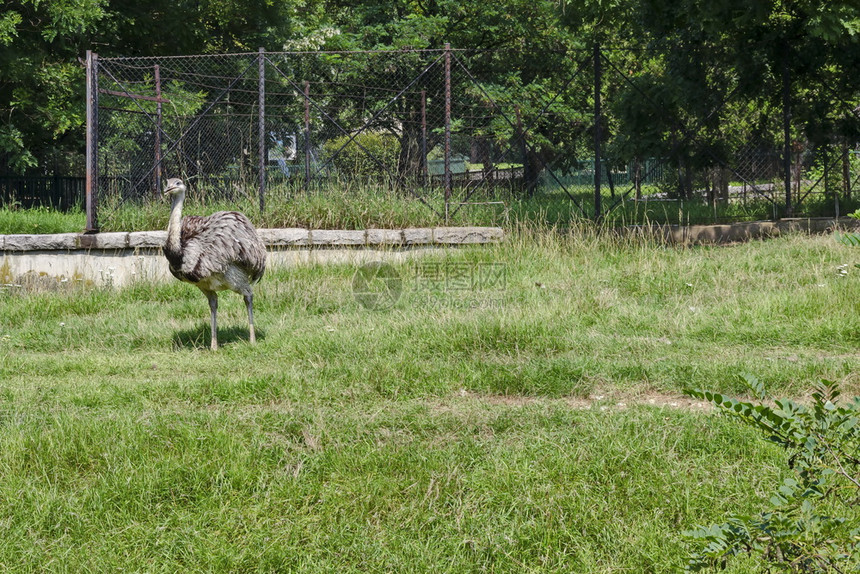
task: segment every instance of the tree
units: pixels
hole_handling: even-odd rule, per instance
[[[68,134],[83,124],[82,72],[76,58],[86,49],[90,37],[106,15],[105,0],[14,0],[6,3],[6,11],[0,20],[0,142],[0,150],[10,167],[19,172],[36,166],[39,158],[47,157],[68,142]]]
[[[84,70],[79,60],[89,48],[103,56],[139,56],[254,51],[260,46],[278,49],[297,32],[297,15],[307,15],[308,22],[317,17],[317,2],[254,0],[194,0],[144,0],[134,3],[111,0],[10,0],[0,20],[0,150],[10,169],[17,172],[31,170],[52,171],[52,161],[61,172],[80,171],[85,110]]]
[[[711,172],[714,165],[726,164],[746,147],[774,142],[773,152],[781,151],[784,78],[789,82],[793,139],[819,145],[841,142],[846,148],[860,140],[860,123],[853,109],[860,94],[860,81],[852,71],[860,62],[860,8],[854,0],[841,0],[824,6],[810,0],[753,1],[723,0],[639,0],[632,2],[591,0],[562,3],[563,21],[583,41],[635,50],[639,61],[624,68],[627,86],[615,93],[616,102],[607,106],[607,149],[628,158],[648,154],[670,158],[683,174]]]
[[[458,152],[474,155],[482,164],[493,163],[491,148],[506,150],[517,136],[517,115],[525,126],[531,126],[530,143],[544,153],[551,152],[551,126],[558,133],[558,122],[550,126],[537,123],[542,107],[536,99],[538,92],[549,93],[548,87],[563,85],[570,64],[566,50],[573,43],[570,34],[560,25],[556,2],[546,0],[510,0],[494,3],[471,0],[360,2],[339,0],[329,3],[332,24],[341,32],[326,41],[325,48],[338,50],[361,49],[386,50],[440,48],[448,42],[455,50],[454,80],[457,84],[453,108],[455,137],[459,130],[467,130],[471,137]],[[392,124],[386,127],[397,132],[400,142],[399,176],[408,177],[418,172],[423,160],[418,152],[421,100],[417,97],[403,97],[391,115]],[[392,55],[385,66],[366,66],[358,58],[347,75],[363,85],[393,85],[393,77],[416,78],[427,65],[427,58],[414,54]],[[441,110],[444,95],[440,67],[433,77],[424,77],[411,89],[415,93],[424,93],[427,102]],[[466,78],[457,62],[462,62],[478,83]],[[429,150],[433,147],[440,134],[430,134]],[[537,154],[528,152],[527,157],[535,158]]]

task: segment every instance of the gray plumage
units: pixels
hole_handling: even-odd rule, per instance
[[[181,179],[173,178],[168,180],[164,193],[172,198],[172,208],[167,230],[168,237],[164,249],[171,273],[180,280],[194,284],[206,295],[210,305],[211,327],[211,348],[217,350],[217,292],[228,289],[243,295],[248,310],[250,342],[255,343],[252,287],[264,274],[266,262],[266,249],[248,218],[239,212],[218,212],[206,217],[181,215],[186,189]]]

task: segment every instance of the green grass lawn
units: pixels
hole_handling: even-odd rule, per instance
[[[221,350],[208,351],[208,307],[198,289],[178,282],[138,285],[115,291],[81,287],[30,292],[7,288],[0,292],[0,514],[5,534],[0,543],[0,566],[8,571],[585,572],[676,572],[684,567],[686,550],[679,532],[742,511],[760,511],[780,478],[788,473],[783,454],[745,429],[706,410],[665,406],[688,385],[739,394],[741,371],[757,375],[775,395],[801,397],[818,378],[835,379],[849,397],[860,388],[860,270],[840,278],[836,266],[859,261],[860,253],[829,238],[796,236],[724,247],[674,248],[583,232],[573,236],[519,229],[499,246],[450,250],[397,266],[403,293],[393,308],[366,310],[352,295],[353,265],[271,270],[256,290],[257,346],[249,346],[242,298],[225,293],[219,310]],[[731,572],[754,572],[756,564],[733,564]]]

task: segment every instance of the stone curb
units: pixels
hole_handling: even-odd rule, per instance
[[[785,233],[799,232],[812,233],[825,233],[840,229],[860,229],[860,221],[852,218],[844,217],[839,219],[829,218],[797,218],[774,221],[763,221],[716,225],[695,225],[687,226],[673,225],[633,226],[626,228],[629,232],[639,232],[660,238],[668,243],[679,244],[715,244],[739,242],[762,238],[775,237]]]
[[[366,232],[366,244],[369,246],[383,246],[387,245],[394,246],[401,246],[404,242],[403,231],[394,229],[368,229]]]
[[[11,251],[52,250],[68,250],[77,248],[77,240],[78,234],[46,234],[42,235],[18,234],[5,236],[4,245],[4,250]]]
[[[297,228],[286,228],[282,229],[259,229],[258,233],[260,237],[267,246],[274,247],[279,247],[306,246],[310,244],[310,234],[307,229]]]
[[[299,228],[273,229],[259,229],[259,234],[269,248],[313,247],[332,248],[340,247],[385,246],[398,247],[407,246],[484,244],[500,242],[504,237],[504,230],[497,227],[438,227],[426,228],[347,230],[310,230]],[[672,225],[630,226],[618,230],[619,233],[639,233],[660,238],[668,243],[687,244],[728,243],[775,236],[789,232],[826,233],[838,228],[860,229],[860,220],[844,217],[839,219],[827,218],[802,218],[715,225],[696,225],[688,226]],[[0,235],[0,252],[140,249],[161,249],[166,239],[166,230],[137,232],[116,232],[93,234],[68,233],[64,234],[26,234]]]
[[[316,229],[309,232],[311,245],[315,246],[336,247],[342,246],[349,247],[362,246],[366,244],[365,230],[320,230]]]
[[[346,230],[332,230],[291,228],[283,229],[261,229],[257,232],[269,248],[311,247],[335,248],[339,247],[388,246],[394,247],[426,245],[451,245],[496,243],[504,238],[504,230],[494,227],[441,227],[433,228]],[[166,240],[166,230],[136,232],[117,232],[93,234],[68,233],[64,234],[36,234],[0,235],[0,251],[18,252],[35,251],[105,250],[138,249],[160,249]]]
[[[108,232],[110,233],[88,234],[82,234],[78,236],[78,248],[83,249],[124,249],[129,247],[129,232]]]
[[[130,232],[128,239],[128,247],[133,248],[160,248],[165,244],[167,237],[167,231],[144,231],[142,232]]]
[[[409,228],[403,230],[403,244],[408,246],[433,244],[433,230],[430,228]]]
[[[442,227],[433,229],[433,243],[448,245],[473,244],[477,244],[500,241],[503,236],[503,231],[499,228],[481,228],[459,227]]]

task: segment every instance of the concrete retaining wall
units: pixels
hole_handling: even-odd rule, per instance
[[[504,235],[503,229],[495,227],[439,227],[396,230],[384,229],[354,230],[310,230],[297,228],[279,229],[259,229],[258,234],[269,247],[312,247],[321,248],[336,247],[398,247],[420,245],[451,245],[491,243],[500,241]],[[166,240],[166,231],[144,231],[140,232],[113,232],[88,235],[84,233],[0,235],[0,251],[8,252],[75,250],[116,250],[146,248],[161,248]]]
[[[148,231],[92,234],[0,235],[0,286],[33,281],[85,281],[100,285],[125,285],[137,280],[168,280],[170,276],[160,249],[166,239],[166,231]],[[358,263],[374,260],[402,260],[447,246],[494,243],[504,239],[503,229],[493,227],[438,227],[395,230],[381,229],[355,230],[262,229],[258,231],[269,248],[269,268],[300,264],[333,262]],[[786,219],[774,222],[755,222],[704,226],[630,226],[618,232],[645,235],[674,244],[719,244],[771,237],[790,232],[825,233],[838,228],[860,229],[860,221],[849,218],[822,218],[818,219]]]
[[[161,248],[166,240],[166,231],[146,231],[91,234],[0,235],[0,286],[49,281],[84,281],[99,285],[126,285],[137,280],[162,280],[171,279]],[[269,249],[269,268],[307,263],[358,263],[374,260],[400,260],[447,246],[496,243],[504,237],[503,229],[492,227],[439,227],[396,230],[379,229],[351,230],[263,229],[257,231]]]
[[[748,241],[752,239],[775,237],[782,234],[799,232],[816,234],[832,232],[837,229],[860,229],[860,220],[846,217],[838,219],[828,218],[798,218],[769,221],[748,222],[719,225],[693,225],[689,226],[673,225],[631,226],[626,228],[621,232],[639,234],[664,240],[668,243],[689,245],[698,244],[721,244]]]

